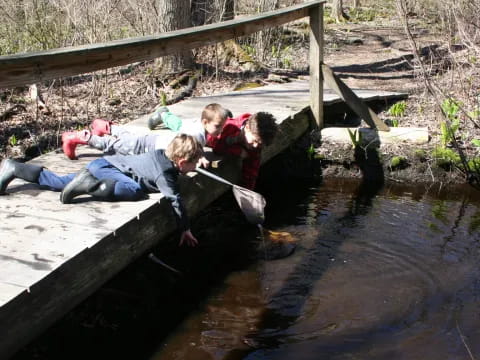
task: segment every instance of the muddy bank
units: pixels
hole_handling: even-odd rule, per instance
[[[263,166],[259,183],[259,192],[265,189],[275,182],[287,181],[293,179],[307,181],[320,181],[333,178],[345,178],[362,179],[369,182],[385,183],[423,184],[427,186],[437,185],[443,186],[469,183],[469,179],[458,165],[435,157],[433,152],[435,147],[430,143],[420,145],[404,143],[394,144],[382,144],[379,148],[358,146],[354,148],[353,144],[335,143],[328,141],[321,141],[313,148],[312,133],[307,133],[296,143],[284,152]]]

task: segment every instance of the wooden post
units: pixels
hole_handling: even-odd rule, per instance
[[[318,129],[323,128],[323,77],[321,68],[323,61],[323,3],[309,10],[310,24],[310,52],[309,56],[310,78],[310,107]]]

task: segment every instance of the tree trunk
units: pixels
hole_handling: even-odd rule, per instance
[[[360,0],[354,0],[353,3],[353,8],[357,8],[361,6],[360,4]]]
[[[191,19],[190,0],[158,0],[159,18],[159,28],[160,32],[166,32],[185,28],[191,26]],[[192,58],[192,54],[190,50],[184,50],[177,54],[160,58],[157,63],[160,65],[162,73],[178,72],[191,67],[193,62]]]
[[[211,5],[210,1],[206,0],[191,0],[191,12],[192,22],[193,26],[199,26],[210,23],[209,22],[211,11]]]
[[[332,0],[332,16],[336,21],[337,22],[341,22],[348,18],[348,16],[344,13],[343,8],[343,0]]]

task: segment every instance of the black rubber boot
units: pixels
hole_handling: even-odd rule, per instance
[[[114,195],[115,185],[117,181],[112,179],[103,179],[105,180],[101,180],[96,188],[89,191],[89,194],[99,199],[104,200],[110,201],[114,199]]]
[[[85,168],[86,169],[81,170],[63,190],[60,195],[60,199],[62,203],[67,204],[71,203],[74,198],[80,195],[87,194],[106,200],[112,200],[116,181],[109,179],[100,181],[91,174],[89,170]]]
[[[99,180],[93,176],[87,168],[85,168],[78,173],[65,187],[60,194],[60,198],[61,202],[66,204],[71,203],[71,200],[77,196],[84,194],[88,194],[89,190],[98,186]]]
[[[13,179],[18,178],[28,181],[28,182],[37,183],[40,174],[43,169],[43,167],[37,165],[22,163],[15,161],[11,159],[6,159],[2,161],[0,168],[0,195],[4,195],[6,189],[8,185]]]

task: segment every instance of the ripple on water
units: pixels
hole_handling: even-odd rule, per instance
[[[273,230],[293,233],[298,242],[296,251],[290,257],[273,261],[261,261],[250,268],[230,275],[222,289],[208,301],[209,305],[199,318],[203,319],[199,333],[211,359],[267,359],[271,360],[304,359],[464,359],[468,357],[460,332],[465,336],[474,355],[480,353],[480,302],[479,237],[477,229],[480,217],[478,200],[466,200],[458,195],[421,193],[418,188],[389,188],[367,197],[346,184],[332,184],[327,182],[311,194],[303,203],[289,206],[296,211],[292,223]],[[304,215],[299,215],[298,206],[304,207]]]

